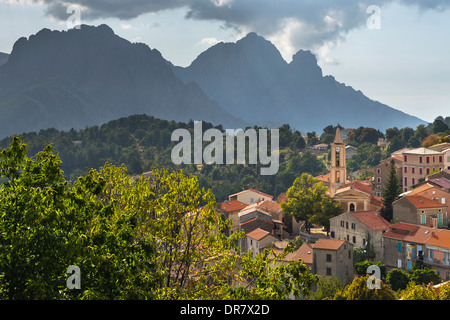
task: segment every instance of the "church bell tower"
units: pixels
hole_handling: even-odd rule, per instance
[[[330,196],[333,197],[335,193],[341,186],[345,185],[346,181],[346,162],[345,145],[342,138],[339,127],[337,127],[334,141],[331,145],[331,157],[330,180]]]

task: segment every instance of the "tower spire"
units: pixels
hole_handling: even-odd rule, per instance
[[[336,144],[343,144],[343,140],[341,134],[339,126],[338,126],[336,130],[336,132],[334,142]]]

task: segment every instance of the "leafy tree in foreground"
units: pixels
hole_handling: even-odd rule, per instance
[[[369,289],[367,282],[369,278],[369,275],[356,277],[343,291],[337,293],[334,298],[336,300],[396,300],[396,297],[393,291],[385,283],[381,282],[381,289]]]
[[[170,172],[154,169],[150,180],[142,177],[135,181],[128,175],[124,166],[118,167],[107,163],[98,171],[93,169],[70,185],[64,177],[59,159],[48,146],[33,159],[27,157],[27,146],[15,136],[8,147],[1,151],[0,176],[0,299],[239,299],[243,298],[266,299],[285,299],[291,294],[298,296],[308,294],[315,278],[300,261],[278,265],[283,255],[268,258],[267,252],[252,260],[250,253],[238,258],[234,240],[242,236],[239,232],[228,238],[223,233],[232,221],[225,221],[214,211],[215,199],[213,193],[200,188],[196,177],[183,175],[182,171]],[[81,290],[66,288],[67,268],[71,265],[79,266],[81,273]]]
[[[406,288],[406,289],[401,292],[400,295],[400,299],[405,300],[438,300],[438,296],[434,288],[431,286],[427,284],[415,284],[414,282],[410,282]]]

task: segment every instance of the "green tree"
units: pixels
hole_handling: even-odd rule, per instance
[[[319,180],[304,172],[299,178],[296,178],[292,186],[288,190],[286,194],[288,201],[281,204],[283,211],[294,216],[297,221],[306,221],[306,228],[309,233],[310,228],[309,225],[311,222],[313,217],[319,216],[323,211],[323,199],[327,189]]]
[[[386,267],[382,262],[378,261],[379,262],[374,262],[367,260],[355,263],[354,264],[356,272],[359,276],[363,276],[367,274],[367,268],[372,265],[377,265],[380,269],[381,274],[381,278],[383,281],[386,277]]]
[[[281,259],[275,258],[272,265],[268,265],[268,253],[260,254],[255,260],[246,255],[241,260],[233,253],[239,251],[234,242],[242,236],[240,232],[226,238],[224,231],[231,225],[231,220],[224,220],[215,211],[215,198],[210,190],[201,189],[195,176],[186,176],[181,172],[154,168],[150,179],[145,178],[133,179],[128,175],[125,166],[118,167],[108,163],[99,170],[91,170],[71,184],[64,178],[60,160],[48,145],[32,159],[27,156],[27,146],[15,136],[9,146],[1,151],[0,174],[0,299],[240,299],[248,297],[256,299],[285,299],[291,294],[299,296],[308,294],[315,278],[300,261],[279,264]],[[78,265],[81,271],[81,290],[69,290],[66,286],[66,268],[71,265]],[[249,286],[243,286],[244,279],[251,281]]]
[[[337,293],[334,298],[336,300],[396,300],[396,297],[393,291],[385,284],[381,281],[380,283],[381,287],[380,289],[375,288],[371,290],[367,284],[370,275],[356,277],[343,291]]]
[[[450,300],[450,283],[448,282],[439,287],[439,299],[442,300]]]
[[[346,283],[336,277],[331,277],[319,276],[317,283],[316,288],[307,298],[310,300],[326,300],[331,299],[339,292],[344,290]]]
[[[404,271],[400,269],[394,268],[387,273],[386,283],[390,286],[393,291],[403,290],[406,289],[406,288],[410,281],[408,274]]]
[[[450,129],[449,128],[443,121],[439,119],[435,119],[432,125],[432,132],[436,134],[438,133],[445,132]]]
[[[401,185],[398,177],[396,171],[395,161],[392,159],[390,163],[389,168],[388,177],[382,191],[383,203],[383,207],[381,211],[381,216],[388,221],[391,221],[393,217],[392,208],[392,203],[398,198],[401,193]]]
[[[422,267],[424,268],[417,268],[415,269],[413,268],[409,270],[409,277],[410,281],[420,285],[421,284],[427,284],[427,285],[431,283],[437,284],[441,282],[440,277],[435,271],[426,267]]]
[[[344,211],[339,201],[332,198],[327,195],[323,195],[321,202],[321,206],[320,210],[315,213],[311,218],[311,222],[323,226],[328,235],[330,228],[330,219],[334,217],[343,213]]]
[[[430,285],[426,284],[417,284],[413,282],[410,282],[407,286],[405,290],[403,290],[400,294],[400,299],[405,300],[438,300],[438,297],[436,291]]]

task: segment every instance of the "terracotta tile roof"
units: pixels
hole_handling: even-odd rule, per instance
[[[446,204],[442,204],[437,201],[432,200],[423,196],[415,195],[406,195],[405,197],[417,208],[432,208],[443,207],[447,207],[447,205]]]
[[[257,205],[258,208],[261,208],[265,210],[270,212],[270,211],[278,213],[281,213],[282,211],[281,205],[278,202],[270,200],[266,200],[266,201],[259,202]]]
[[[388,230],[391,224],[387,221],[376,212],[374,211],[354,211],[349,213],[359,220],[367,226],[372,230]]]
[[[313,245],[313,249],[320,249],[337,250],[346,242],[345,240],[331,239],[327,239],[321,238]]]
[[[372,196],[370,200],[370,203],[377,206],[383,206],[383,198],[376,196]]]
[[[352,188],[363,192],[369,194],[373,193],[372,192],[372,188],[368,185],[360,181],[356,180],[352,182]]]
[[[401,233],[394,230],[390,230],[386,232],[381,236],[383,237],[396,239],[400,240],[405,238],[407,235],[408,234]]]
[[[258,241],[262,240],[264,238],[269,235],[270,235],[270,231],[269,233],[268,231],[258,228],[247,233],[246,236],[247,236]]]
[[[364,193],[370,195],[372,194],[372,190],[371,186],[363,182],[364,181],[354,180],[356,181],[349,182],[347,183],[336,191],[336,195],[338,193],[340,193],[353,189]]]
[[[440,232],[431,236],[426,243],[427,245],[431,245],[444,248],[450,248],[450,230],[440,229],[439,228]]]
[[[319,181],[326,182],[330,182],[330,173],[326,173],[328,174],[316,176],[315,178],[319,180]]]
[[[296,260],[301,259],[303,263],[308,264],[312,264],[313,262],[313,244],[307,243],[303,243],[301,247],[297,250],[291,253],[287,254],[283,260],[284,261],[292,261]]]
[[[219,208],[220,209],[226,212],[232,212],[236,211],[241,210],[247,207],[248,205],[244,203],[237,200],[230,200],[232,201],[218,203],[217,205]]]
[[[420,226],[411,224],[400,222],[398,223],[392,224],[389,231],[385,232],[382,236],[383,237],[398,239],[400,240],[405,238],[414,231],[418,229],[419,227]]]
[[[244,190],[240,192],[239,192],[228,196],[231,197],[236,196],[243,193],[250,192],[250,191],[253,192],[257,193],[265,197],[268,197],[272,199],[274,197],[271,195],[267,194],[255,189],[253,189],[249,188],[251,189]]]
[[[283,202],[287,202],[287,198],[286,193],[280,193],[280,194],[277,199],[276,202],[280,203],[281,204]]]
[[[410,233],[418,229],[419,227],[418,225],[406,223],[404,222],[399,222],[391,225],[391,229],[401,230],[402,231]]]
[[[424,226],[419,226],[419,228],[418,228],[405,238],[404,239],[404,240],[409,242],[420,243],[422,244],[427,242],[432,236],[441,232],[443,230]]]

